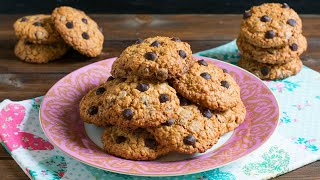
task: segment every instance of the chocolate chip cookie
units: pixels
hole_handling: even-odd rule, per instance
[[[194,65],[189,71],[173,81],[173,87],[184,97],[207,108],[215,110],[219,110],[223,111],[228,109],[236,105],[240,100],[240,89],[230,74],[223,72],[223,70],[219,68],[214,65],[203,60],[199,60]]]
[[[180,39],[176,38],[163,37],[157,36],[158,37],[148,38],[144,40],[137,41],[137,43],[128,47],[124,50],[120,56],[113,64],[111,74],[115,77],[119,78],[123,78],[131,75],[135,75],[144,78],[152,79],[156,79],[162,81],[180,76],[189,70],[190,67],[194,64],[195,60],[192,56],[192,52],[190,48],[190,45],[185,42],[182,42]]]
[[[296,34],[300,34],[302,31],[302,24],[301,20],[296,12],[286,4],[272,3],[266,3],[259,6],[252,7],[249,11],[244,12],[240,31],[248,42],[255,46],[265,48],[282,47],[288,44],[290,39]]]
[[[91,90],[82,100],[80,104],[80,115],[85,122],[91,123],[102,126],[109,124],[118,125],[116,126],[134,128],[143,127],[156,126],[168,120],[175,112],[179,106],[179,100],[176,94],[176,91],[165,82],[161,82],[150,80],[143,80],[136,77],[129,77],[126,79],[111,79],[105,83]]]
[[[25,16],[17,20],[14,24],[14,28],[16,36],[21,39],[25,39],[29,41],[30,42],[40,44],[50,44],[54,43],[61,42],[63,41],[59,34],[55,29],[53,24],[51,20],[51,16],[50,15],[38,14],[39,15]]]
[[[52,20],[56,29],[60,34],[64,41],[82,54],[91,57],[96,57],[101,53],[103,46],[104,37],[98,26],[96,22],[86,15],[84,12],[70,7],[63,6],[55,9],[52,14]]]
[[[165,146],[169,147],[176,151],[181,153],[190,154],[198,152],[204,152],[213,146],[218,140],[220,136],[220,127],[218,121],[215,119],[211,119],[204,117],[196,105],[189,105],[187,106],[181,106],[176,113],[175,116],[173,116],[161,125],[157,127],[147,128],[150,133],[154,135],[155,139],[161,144]]]
[[[249,59],[248,59],[241,57],[238,63],[239,66],[249,71],[261,79],[276,80],[278,80],[283,79],[296,74],[301,70],[302,66],[302,62],[298,57],[285,64],[277,65],[266,64],[262,63]]]
[[[63,56],[68,50],[69,48],[70,47],[63,42],[61,42],[53,44],[35,44],[30,42],[26,40],[19,40],[15,47],[15,54],[17,57],[23,61],[31,63],[48,63],[48,62],[59,58]]]
[[[235,106],[225,111],[214,111],[207,109],[202,109],[202,115],[213,120],[217,120],[219,122],[221,130],[221,135],[222,135],[229,132],[234,130],[236,128],[245,120],[246,114],[246,109],[242,101],[238,101],[240,102]]]
[[[277,64],[282,64],[287,63],[293,59],[299,57],[307,48],[307,42],[306,38],[302,35],[301,34],[296,37],[294,37],[289,40],[289,44],[281,48],[262,48],[254,46],[249,43],[240,35],[237,40],[237,44],[240,52],[243,57],[247,59],[253,59],[257,61],[262,63]]]
[[[151,134],[144,129],[138,129],[134,130],[128,129],[124,129],[114,126],[110,126],[105,128],[102,138],[103,145],[106,152],[119,157],[132,160],[153,160],[167,153],[171,150],[169,148],[159,144]]]

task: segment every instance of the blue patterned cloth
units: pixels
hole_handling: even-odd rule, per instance
[[[220,168],[205,172],[190,175],[162,178],[152,177],[142,177],[123,175],[101,170],[84,164],[66,155],[56,147],[51,147],[46,141],[47,139],[40,127],[38,117],[38,109],[43,97],[17,102],[13,102],[9,100],[3,101],[0,105],[0,111],[9,111],[11,107],[25,109],[20,113],[25,113],[24,117],[19,126],[19,129],[35,135],[30,139],[36,142],[42,137],[41,143],[48,146],[51,150],[45,151],[16,146],[11,147],[12,151],[8,150],[16,161],[31,179],[111,179],[115,180],[132,179],[167,179],[171,180],[176,179],[200,180],[211,179],[231,180],[238,179],[265,179],[277,176],[305,165],[320,159],[320,110],[320,74],[304,66],[301,72],[295,76],[279,81],[264,81],[274,94],[279,103],[281,114],[279,124],[275,132],[268,141],[257,150],[240,160]],[[219,47],[197,53],[197,55],[215,58],[234,64],[238,61],[239,56],[235,40],[229,43]],[[3,117],[4,121],[11,119],[7,117]],[[2,129],[5,123],[0,121]],[[25,141],[31,140],[29,139],[22,139]],[[1,143],[6,147],[5,143]]]

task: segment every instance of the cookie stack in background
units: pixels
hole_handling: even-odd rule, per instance
[[[89,91],[80,102],[80,116],[85,122],[106,128],[101,138],[106,152],[126,159],[137,160],[153,160],[172,151],[187,154],[202,153],[209,149],[217,142],[221,135],[233,130],[244,121],[246,114],[246,109],[240,98],[240,88],[226,69],[221,69],[203,60],[197,60],[193,58],[190,45],[177,38],[162,37],[159,36],[143,40],[139,40],[133,45],[127,47],[112,65],[111,75],[107,81]]]
[[[25,16],[17,20],[14,24],[15,33],[19,40],[15,48],[15,55],[25,62],[36,63],[45,63],[62,57],[68,50],[70,46],[81,53],[89,57],[95,57],[99,55],[102,50],[104,37],[97,24],[82,11],[69,7],[60,7],[55,9],[51,15],[38,14],[38,15]]]
[[[241,58],[238,63],[239,66],[251,72],[261,79],[266,79],[275,80],[282,79],[296,74],[302,69],[302,62],[299,57],[307,48],[307,40],[302,34],[302,21],[296,12],[285,3],[284,4],[272,3],[266,3],[259,6],[252,7],[249,11],[244,12],[239,35],[237,39],[237,43]]]

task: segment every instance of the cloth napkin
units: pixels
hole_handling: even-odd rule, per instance
[[[213,179],[265,179],[277,176],[293,170],[302,166],[320,159],[320,93],[320,74],[304,66],[298,75],[279,81],[263,81],[272,90],[278,101],[281,113],[279,124],[275,132],[268,141],[257,150],[242,159],[223,167],[205,172],[190,175],[161,178],[162,179],[192,179],[196,180]],[[123,175],[102,170],[84,164],[68,156],[49,142],[41,128],[39,122],[39,108],[43,97],[37,97],[37,98],[16,102],[5,100],[0,104],[0,136],[2,140],[2,144],[7,150],[25,173],[32,179],[55,179],[154,179],[161,179],[158,177],[143,177]],[[210,57],[226,61],[235,64],[239,58],[237,47],[235,41],[234,41],[219,47],[197,53],[197,55]]]

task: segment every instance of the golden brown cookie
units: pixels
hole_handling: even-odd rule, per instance
[[[55,27],[60,34],[64,41],[82,54],[90,57],[94,57],[98,56],[101,52],[103,48],[104,37],[98,26],[96,22],[86,15],[84,12],[70,7],[63,6],[55,9],[52,14],[52,20],[54,23]]]
[[[210,119],[203,116],[197,106],[193,105],[189,105],[187,106],[181,106],[176,113],[172,118],[168,119],[168,121],[157,127],[147,128],[147,130],[153,134],[156,140],[161,144],[165,146],[169,147],[178,152],[188,154],[192,154],[198,152],[204,152],[213,146],[218,140],[221,134],[220,131],[220,125],[216,119]]]
[[[289,44],[281,48],[262,48],[254,46],[247,42],[246,41],[241,34],[240,34],[237,40],[237,43],[239,51],[244,58],[249,59],[253,59],[259,62],[273,64],[282,64],[287,63],[293,59],[294,59],[300,56],[307,48],[307,42],[306,38],[302,35],[301,34],[296,37],[294,37],[289,40]]]
[[[242,57],[241,57],[238,63],[239,66],[249,71],[261,79],[274,80],[278,80],[283,79],[296,74],[301,70],[302,66],[302,61],[298,57],[285,64],[277,65],[266,64],[255,61],[250,59],[246,59]]]
[[[102,137],[102,141],[106,152],[119,157],[132,160],[153,160],[167,153],[171,150],[169,148],[159,144],[151,134],[144,129],[130,130],[132,129],[124,129],[114,126],[106,127]]]
[[[240,89],[230,74],[224,73],[222,69],[219,68],[214,65],[203,60],[199,60],[189,71],[173,81],[173,87],[184,97],[207,108],[215,110],[219,110],[223,111],[228,109],[236,105],[240,100]]]
[[[156,126],[168,120],[176,111],[179,105],[179,100],[176,95],[176,91],[165,82],[161,82],[150,80],[143,80],[136,77],[128,77],[128,79],[113,79],[91,90],[82,100],[80,104],[80,115],[85,122],[91,123],[102,126],[109,124],[118,125],[116,126],[134,128]]]
[[[250,44],[258,47],[267,48],[278,47],[282,47],[288,44],[290,39],[296,34],[300,34],[302,31],[302,23],[300,18],[296,12],[286,4],[272,3],[266,3],[259,6],[253,6],[250,10],[245,12],[242,20],[240,32]]]
[[[40,44],[51,44],[63,41],[59,34],[55,29],[53,24],[51,20],[51,16],[50,15],[38,14],[39,15],[25,16],[17,20],[14,24],[14,28],[16,36],[21,39],[25,39],[29,41],[30,42]]]
[[[21,59],[23,61],[31,63],[48,63],[48,62],[59,58],[63,56],[68,51],[69,47],[68,45],[63,42],[61,42],[53,44],[33,44],[26,40],[19,40],[15,47],[15,55]]]
[[[189,70],[192,65],[194,64],[195,60],[192,56],[192,52],[190,48],[190,45],[185,42],[181,42],[181,40],[177,38],[162,37],[158,36],[152,38],[148,38],[128,47],[124,50],[120,56],[113,64],[111,73],[114,77],[121,78],[126,77],[131,75],[135,75],[143,78],[156,79],[163,81],[180,76]]]

